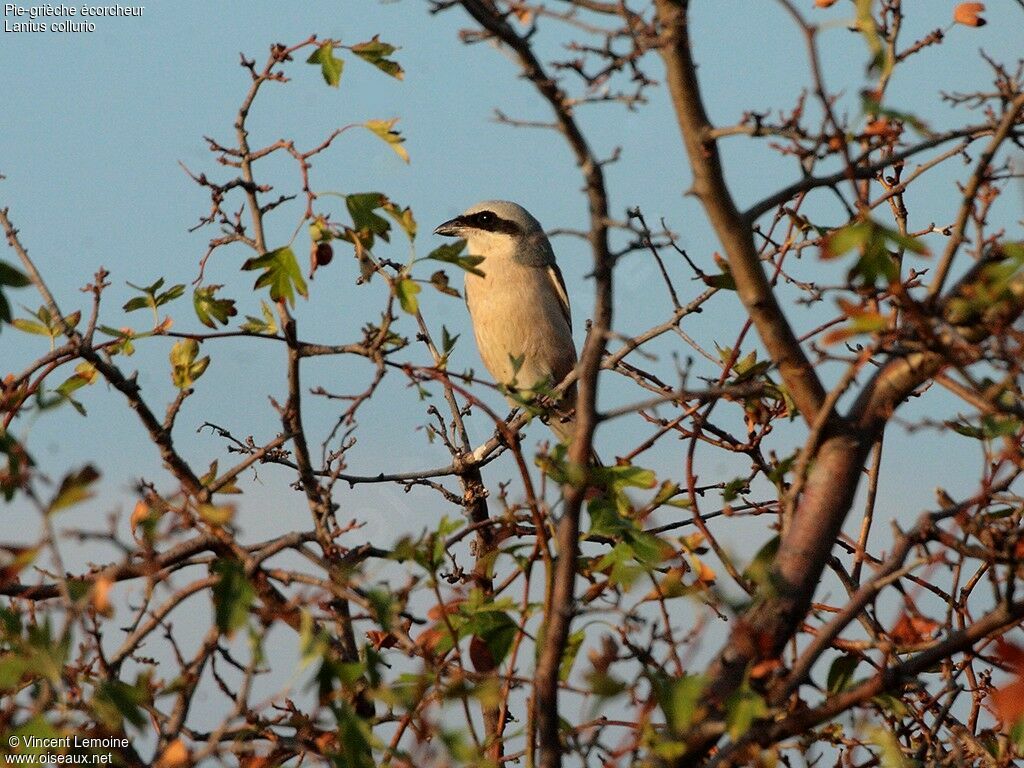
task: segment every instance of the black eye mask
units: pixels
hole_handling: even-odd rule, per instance
[[[464,222],[468,225],[481,230],[512,235],[518,235],[523,233],[518,224],[500,217],[493,212],[485,210],[462,217]]]

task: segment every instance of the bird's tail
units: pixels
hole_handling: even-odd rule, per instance
[[[573,414],[556,414],[551,415],[548,425],[561,442],[570,445],[575,436],[576,428],[576,421]],[[596,451],[592,446],[590,456],[590,462],[592,466],[599,467],[604,465]]]

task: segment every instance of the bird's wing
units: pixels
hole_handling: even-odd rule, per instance
[[[560,270],[556,263],[550,263],[546,268],[548,276],[552,284],[559,301],[563,313],[571,331],[572,326],[572,322],[569,301],[565,284],[564,279]]]

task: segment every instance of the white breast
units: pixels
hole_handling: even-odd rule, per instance
[[[484,278],[466,273],[466,297],[481,358],[496,382],[509,385],[514,379],[517,387],[527,389],[547,379],[557,384],[575,366],[576,354],[570,327],[563,313],[546,268],[521,265],[506,255],[485,258],[479,268],[485,273]],[[515,371],[512,359],[521,357],[523,361],[519,371]]]

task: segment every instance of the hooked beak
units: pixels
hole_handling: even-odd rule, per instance
[[[461,217],[456,217],[441,224],[434,229],[434,234],[445,236],[460,237],[465,228],[465,225]]]

